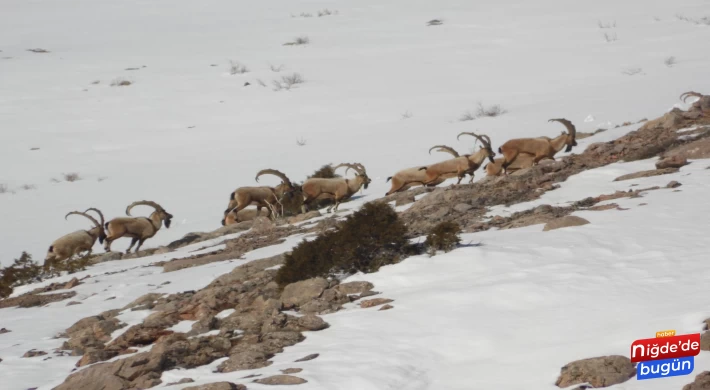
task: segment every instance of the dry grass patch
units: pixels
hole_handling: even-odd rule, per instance
[[[310,41],[309,37],[305,36],[295,37],[294,41],[283,44],[284,46],[299,45],[305,45],[310,43]]]
[[[50,53],[50,51],[44,49],[38,48],[34,48],[36,49],[28,49],[27,51],[35,53]]]
[[[132,85],[132,82],[124,78],[123,78],[120,77],[113,80],[112,81],[110,85],[110,86],[114,87],[119,86],[128,86]]]
[[[82,179],[79,174],[75,172],[70,172],[72,173],[63,173],[62,175],[65,181],[70,182],[74,182]]]

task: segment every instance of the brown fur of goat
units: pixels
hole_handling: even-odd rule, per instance
[[[164,210],[159,204],[151,201],[137,201],[127,207],[126,213],[129,217],[120,217],[112,219],[105,224],[107,235],[104,245],[106,252],[111,252],[110,246],[112,242],[122,237],[130,237],[132,241],[126,252],[128,254],[137,242],[138,244],[134,252],[138,252],[143,243],[148,239],[153,237],[160,229],[162,224],[169,229],[173,215]],[[149,217],[130,217],[130,211],[133,207],[139,205],[146,205],[154,208],[156,210],[151,213]]]
[[[102,244],[106,236],[103,226],[97,220],[85,213],[73,211],[67,214],[64,219],[70,215],[80,215],[85,217],[94,223],[95,227],[88,230],[81,230],[70,233],[63,236],[54,241],[49,248],[44,263],[45,270],[55,264],[73,257],[82,252],[86,252],[86,255],[90,255],[97,238]]]
[[[561,150],[566,146],[566,152],[571,151],[573,146],[577,146],[576,137],[576,128],[571,122],[565,119],[550,119],[549,122],[556,121],[561,123],[567,128],[567,132],[562,132],[558,137],[552,138],[547,137],[529,138],[513,139],[506,142],[499,148],[499,152],[503,155],[504,160],[501,165],[505,174],[507,174],[507,167],[511,165],[519,155],[525,153],[533,156],[533,165],[537,165],[542,159],[554,159],[555,154]]]
[[[221,223],[225,226],[227,215],[231,213],[237,213],[249,206],[253,205],[257,207],[257,211],[259,214],[262,208],[266,208],[268,212],[267,216],[275,219],[276,215],[273,215],[271,208],[276,206],[284,196],[293,194],[296,190],[295,186],[291,182],[283,173],[272,169],[266,169],[259,172],[256,177],[257,182],[259,176],[265,174],[272,174],[282,179],[282,183],[274,187],[263,186],[257,187],[240,187],[231,194],[227,209],[224,212],[224,217]]]
[[[426,179],[426,171],[421,170],[421,166],[404,169],[399,171],[392,176],[387,178],[386,182],[392,181],[391,188],[385,195],[385,197],[394,193],[401,192],[413,187],[425,185],[423,183]],[[455,157],[459,157],[459,153],[452,148],[444,145],[436,145],[428,151],[431,155],[431,150],[436,149],[437,151],[449,153]],[[452,177],[456,177],[456,174],[449,174],[441,177],[440,179],[428,184],[428,186],[435,186]]]
[[[367,175],[365,167],[358,163],[352,164],[340,164],[334,168],[334,170],[340,167],[347,167],[358,172],[354,178],[312,178],[305,181],[302,186],[304,201],[302,208],[303,213],[307,212],[310,204],[317,199],[333,199],[335,203],[329,206],[326,212],[330,213],[332,208],[335,213],[342,201],[347,199],[356,193],[363,187],[366,189],[371,181]]]

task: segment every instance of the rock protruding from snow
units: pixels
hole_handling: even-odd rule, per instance
[[[217,382],[208,384],[183,388],[183,390],[245,390],[248,388],[241,384],[235,384],[231,382]]]
[[[25,308],[43,306],[47,304],[64,300],[74,297],[78,293],[75,291],[71,291],[69,292],[41,295],[31,294],[0,300],[0,309],[3,308],[18,306],[16,307]]]
[[[343,283],[334,288],[341,293],[346,295],[357,294],[361,294],[368,291],[370,291],[375,287],[372,283],[365,281],[355,281],[351,282]]]
[[[299,359],[298,359],[293,362],[303,362],[313,360],[320,356],[319,355],[318,353],[314,353],[316,354],[311,354]]]
[[[679,172],[679,168],[665,168],[661,169],[642,171],[624,175],[618,177],[613,181],[621,181],[642,178],[657,176]]]
[[[677,155],[668,157],[662,159],[658,161],[655,165],[657,169],[675,168],[680,168],[688,164],[687,158]]]
[[[631,378],[637,373],[633,363],[627,357],[619,355],[610,355],[612,356],[597,357],[575,361],[562,367],[560,375],[555,383],[558,387],[565,388],[577,384],[588,383],[595,388],[599,388],[606,387],[625,382]]]
[[[710,371],[703,371],[695,377],[694,381],[684,386],[681,390],[705,390],[710,389]]]
[[[378,308],[378,311],[382,311],[389,310],[393,308],[394,308],[394,306],[387,304],[383,305],[379,310]]]
[[[0,328],[0,334],[10,333],[12,331],[5,328]]]
[[[303,371],[303,369],[301,368],[287,368],[289,369],[285,369],[279,370],[284,374],[294,374]]]
[[[329,283],[326,279],[318,277],[290,284],[285,287],[282,293],[281,298],[284,308],[288,308],[299,307],[321,296],[325,290],[329,287]]]
[[[269,385],[296,385],[306,383],[308,382],[304,379],[290,375],[276,375],[264,378],[253,381],[260,384]]]
[[[47,355],[47,352],[33,349],[31,350],[26,352],[22,357],[25,358],[30,358],[40,356]]]
[[[93,264],[101,263],[109,261],[112,261],[121,260],[123,256],[123,254],[119,252],[108,252],[96,256],[92,258],[90,262]]]
[[[373,298],[375,299],[363,300],[360,304],[361,308],[368,308],[383,305],[394,301],[392,299],[384,298]]]
[[[583,218],[576,216],[572,215],[568,215],[551,221],[545,224],[543,231],[548,231],[562,228],[585,225],[590,223],[589,221]]]
[[[306,221],[311,219],[316,218],[321,216],[321,213],[317,210],[313,210],[308,212],[300,214],[297,215],[289,218],[288,221],[289,224],[294,224]]]

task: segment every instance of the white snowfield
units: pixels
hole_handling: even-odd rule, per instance
[[[473,2],[337,1],[154,1],[150,2],[3,0],[0,17],[0,218],[0,264],[8,265],[25,250],[41,263],[52,240],[90,224],[82,218],[63,219],[67,211],[99,207],[108,218],[123,216],[126,205],[137,200],[155,200],[175,216],[171,229],[162,228],[143,248],[164,245],[190,232],[217,229],[230,193],[239,186],[253,185],[257,170],[274,167],[298,182],[325,163],[362,162],[373,182],[360,198],[339,207],[348,211],[382,195],[390,188],[384,179],[400,169],[440,161],[445,156],[426,152],[434,144],[448,144],[465,153],[473,147],[471,138],[454,139],[460,131],[479,131],[492,137],[494,149],[511,137],[557,135],[563,128],[547,119],[563,117],[572,120],[580,132],[659,116],[673,107],[688,108],[676,98],[685,91],[710,92],[710,54],[702,45],[710,39],[710,26],[678,19],[710,16],[710,5],[692,0],[665,2],[599,0],[594,2],[482,0]],[[390,311],[354,307],[325,317],[331,328],[306,334],[307,340],[274,357],[272,366],[254,371],[268,376],[291,366],[305,369],[297,375],[309,381],[298,389],[553,389],[560,368],[573,360],[611,354],[628,355],[630,342],[669,328],[681,333],[701,331],[701,321],[710,316],[706,300],[709,207],[710,161],[696,161],[672,175],[617,182],[614,177],[654,167],[652,160],[615,164],[576,175],[535,202],[491,209],[490,215],[502,215],[544,204],[564,205],[586,197],[680,181],[683,187],[648,192],[643,198],[613,200],[628,211],[577,212],[591,224],[542,233],[542,226],[464,235],[463,242],[482,243],[432,257],[415,257],[375,273],[350,278],[372,281],[384,297],[396,299]],[[76,274],[18,288],[14,295],[57,281],[93,275],[76,289],[81,306],[58,302],[42,308],[0,310],[0,325],[13,331],[0,337],[0,390],[52,389],[69,374],[79,357],[56,357],[51,351],[64,341],[52,338],[79,319],[122,306],[148,292],[173,293],[201,288],[241,263],[286,251],[304,237],[294,236],[282,244],[251,252],[241,259],[167,273],[149,263],[186,256],[222,240],[197,244],[169,254],[102,264]],[[679,389],[710,366],[710,358],[702,352],[692,375],[639,382],[634,379],[610,389]],[[239,379],[253,372],[214,374],[212,366],[163,373],[163,383],[191,376],[198,384],[226,380],[266,389]],[[509,112],[500,117],[458,121],[466,111],[474,112],[479,101],[487,107],[499,104]],[[634,123],[580,141],[575,154],[595,142],[612,140],[641,126]],[[273,91],[272,80],[299,73],[306,80],[289,91]],[[129,311],[119,317],[130,325],[139,323],[146,313]],[[229,75],[230,60],[247,65],[248,73]],[[20,358],[31,348],[51,352],[44,357]],[[282,46],[302,35],[311,39],[307,45]],[[302,363],[291,362],[310,353],[320,353],[319,359]],[[76,172],[82,180],[65,182],[62,174]],[[131,240],[120,239],[111,246],[123,251]],[[132,81],[130,86],[110,87],[119,78]],[[316,16],[324,8],[338,11],[338,15]],[[425,26],[430,19],[443,19],[441,26]],[[264,176],[262,184],[277,184],[277,178]],[[50,53],[28,52],[39,47]]]

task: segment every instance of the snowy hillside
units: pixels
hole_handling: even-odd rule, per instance
[[[686,91],[710,92],[710,54],[703,47],[710,37],[710,3],[698,0],[668,2],[610,1],[575,3],[556,0],[525,1],[425,2],[174,1],[132,2],[70,0],[66,2],[5,0],[0,13],[0,249],[0,265],[8,265],[25,250],[41,263],[52,240],[88,225],[82,218],[63,220],[67,211],[98,207],[108,218],[123,216],[126,206],[136,200],[154,200],[175,216],[172,225],[147,241],[143,249],[165,245],[189,233],[217,230],[230,193],[239,186],[253,186],[257,170],[276,168],[298,182],[326,163],[361,162],[373,182],[362,196],[339,207],[350,211],[384,195],[391,185],[384,180],[399,169],[440,161],[443,155],[426,153],[435,144],[448,144],[464,154],[474,148],[471,139],[455,140],[460,131],[478,131],[490,135],[495,149],[511,137],[558,135],[563,128],[547,119],[568,117],[580,132],[608,131],[580,140],[571,154],[582,153],[590,144],[617,139],[640,127],[639,120],[657,118],[674,107],[689,108],[676,97]],[[370,281],[383,296],[394,300],[394,310],[362,309],[354,301],[335,313],[323,315],[330,328],[305,334],[307,338],[273,357],[271,366],[228,373],[213,372],[224,359],[197,368],[165,370],[160,387],[187,377],[196,382],[169,387],[174,389],[220,381],[244,384],[250,389],[272,388],[243,377],[280,374],[280,370],[298,366],[305,390],[418,389],[553,389],[561,367],[575,360],[607,355],[627,355],[629,343],[663,329],[696,334],[710,314],[706,308],[708,191],[710,186],[709,160],[694,160],[677,173],[616,182],[615,177],[654,168],[655,158],[614,164],[577,173],[537,200],[487,209],[490,218],[545,205],[566,206],[588,197],[659,185],[639,198],[614,199],[620,210],[573,212],[591,223],[542,234],[542,225],[462,234],[464,246],[444,255],[412,257],[374,273],[353,275],[347,281]],[[169,253],[128,260],[104,262],[77,273],[17,288],[12,297],[55,283],[81,278],[71,307],[61,300],[42,307],[0,309],[0,326],[12,332],[0,335],[0,389],[5,390],[49,390],[63,383],[81,357],[51,353],[67,339],[55,337],[80,319],[123,307],[149,292],[172,294],[204,288],[239,265],[288,251],[308,234],[298,232],[281,243],[246,252],[242,257],[165,273],[160,262],[221,250],[239,233],[186,246]],[[710,366],[708,352],[699,354],[693,375],[640,382],[633,379],[609,388],[617,390],[679,389]],[[116,318],[129,326],[140,324],[152,312],[124,310]],[[506,113],[495,117],[475,117],[479,101],[484,108],[499,105]],[[305,80],[288,90],[273,84],[296,73]],[[194,323],[186,319],[170,329],[186,332]],[[125,250],[131,241],[124,237],[113,244],[113,250]],[[295,365],[294,360],[315,352],[319,359]],[[49,356],[21,357],[32,349],[51,352]],[[683,184],[678,190],[664,187],[673,179]],[[262,184],[277,184],[276,178],[264,176]],[[110,333],[113,341],[127,328]]]
[[[678,20],[677,15],[698,19],[710,14],[708,2],[694,0],[670,2],[600,1],[576,4],[563,1],[390,2],[366,1],[293,2],[185,1],[121,2],[107,1],[31,2],[7,0],[0,15],[0,184],[15,192],[0,194],[1,237],[0,262],[7,264],[24,250],[42,260],[49,244],[63,233],[87,226],[81,218],[64,221],[66,211],[98,206],[109,217],[123,215],[126,205],[136,200],[155,200],[175,216],[173,228],[161,231],[145,248],[165,244],[189,232],[217,228],[231,191],[241,185],[253,185],[256,171],[266,168],[280,169],[297,182],[325,163],[363,162],[374,181],[366,196],[382,196],[388,187],[383,180],[399,168],[437,161],[443,157],[426,153],[431,145],[445,143],[465,152],[473,146],[470,140],[455,141],[457,132],[479,130],[491,136],[495,148],[513,136],[559,134],[559,125],[545,122],[551,117],[567,117],[583,132],[659,114],[676,103],[671,98],[686,90],[710,90],[707,74],[710,56],[697,46],[710,35],[710,26]],[[509,112],[499,117],[460,122],[466,111],[475,112],[478,101],[487,106],[499,104]],[[298,72],[306,81],[290,91],[273,91],[272,82]],[[246,65],[248,73],[230,75],[230,60]],[[66,183],[61,174],[77,172],[83,180]],[[308,45],[282,46],[298,37],[309,37]],[[118,78],[132,81],[130,86],[110,87]],[[339,13],[318,18],[318,11],[327,8]],[[426,26],[431,19],[443,19],[443,25]],[[678,63],[669,67],[663,62],[671,56]],[[618,39],[607,43],[605,33]],[[50,53],[29,52],[37,47]]]

